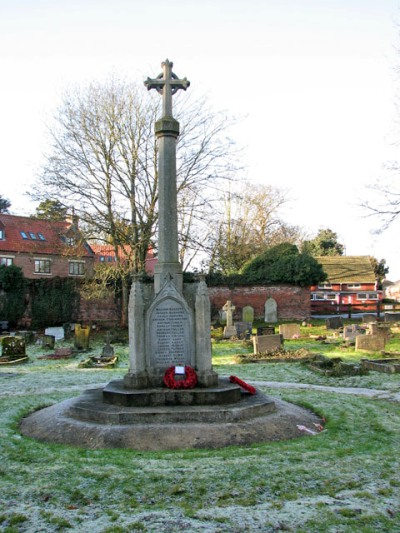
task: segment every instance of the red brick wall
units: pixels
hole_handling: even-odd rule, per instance
[[[13,257],[13,264],[18,267],[22,268],[24,277],[30,279],[44,278],[61,277],[76,277],[69,275],[69,259],[74,260],[84,261],[86,265],[86,270],[91,271],[93,263],[93,258],[79,258],[55,255],[43,255],[39,254],[35,255],[25,254],[4,254],[1,256]],[[34,259],[47,259],[51,260],[51,274],[34,273],[35,264]]]
[[[209,287],[209,293],[211,304],[212,319],[217,319],[219,310],[223,307],[227,300],[231,300],[233,304],[236,308],[234,314],[234,320],[241,320],[243,307],[248,305],[254,307],[254,316],[259,319],[263,319],[265,315],[265,302],[271,296],[277,303],[278,319],[291,319],[302,320],[310,317],[311,313],[310,304],[310,289],[286,285],[279,286],[259,286],[237,287],[233,289],[226,287]]]
[[[79,314],[76,318],[77,321],[86,324],[99,324],[105,326],[115,326],[119,324],[119,312],[118,305],[115,300],[114,296],[109,296],[109,297],[102,299],[87,300],[81,297]]]

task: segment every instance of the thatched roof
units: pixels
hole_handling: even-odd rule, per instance
[[[321,256],[315,258],[322,266],[328,277],[328,282],[333,283],[374,283],[376,278],[372,264],[369,256]]]

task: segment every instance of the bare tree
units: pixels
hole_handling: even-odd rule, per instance
[[[266,185],[255,185],[246,184],[244,193],[238,194],[227,194],[225,198],[225,208],[222,216],[214,225],[214,233],[211,238],[210,249],[210,271],[219,271],[225,274],[238,273],[246,262],[256,257],[269,248],[283,242],[296,243],[301,236],[299,227],[287,225],[280,216],[280,210],[287,201],[287,196],[281,189]]]
[[[87,237],[113,245],[123,290],[123,317],[127,316],[128,284],[130,273],[144,271],[147,251],[155,242],[158,216],[157,205],[158,194],[157,147],[154,135],[154,123],[159,114],[159,98],[148,94],[143,87],[111,76],[106,82],[93,82],[85,88],[76,88],[65,93],[50,131],[51,149],[33,195],[36,200],[57,199],[62,205],[73,207],[85,230]],[[221,180],[233,178],[233,143],[224,134],[230,122],[220,113],[213,113],[206,109],[204,100],[193,101],[178,96],[177,117],[182,127],[177,147],[178,206],[182,241],[182,258],[190,260],[202,241],[199,237],[205,216],[216,199]]]

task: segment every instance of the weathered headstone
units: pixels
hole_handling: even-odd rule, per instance
[[[359,336],[365,334],[365,329],[360,326],[361,325],[355,324],[350,324],[352,325],[348,325],[344,326],[343,331],[343,338],[345,341],[354,342],[354,341],[358,335]]]
[[[343,327],[343,320],[341,316],[336,316],[334,317],[330,317],[326,319],[326,328],[329,329],[338,329]]]
[[[87,350],[89,349],[90,339],[90,326],[81,326],[80,324],[76,324],[75,328],[75,332],[74,345],[77,350]]]
[[[392,312],[385,312],[384,317],[384,321],[387,322],[400,322],[400,313]]]
[[[235,327],[233,324],[233,312],[236,308],[229,299],[224,305],[223,308],[226,314],[226,325],[224,329],[223,336],[223,338],[228,339],[234,336],[237,336],[237,332]]]
[[[252,333],[252,323],[246,322],[235,322],[234,324],[235,330],[236,328],[237,336],[240,338],[247,338],[249,339]]]
[[[285,339],[291,339],[295,338],[300,337],[300,325],[296,323],[290,323],[288,324],[280,324],[279,327],[279,332],[283,337]]]
[[[355,349],[357,350],[374,351],[372,352],[380,351],[384,350],[386,341],[385,337],[380,335],[358,335],[355,339],[356,344],[355,345]]]
[[[254,309],[252,306],[248,305],[242,308],[242,321],[246,323],[253,323],[254,319]]]
[[[373,323],[377,321],[377,319],[375,315],[371,314],[364,314],[362,318],[362,322],[365,324]]]
[[[257,354],[267,352],[271,352],[276,351],[281,349],[283,345],[282,335],[278,334],[273,335],[259,336],[253,336],[253,346],[254,354]]]
[[[5,356],[9,358],[17,358],[26,355],[26,349],[25,340],[23,337],[13,336],[6,336],[1,339],[2,349],[2,356]]]
[[[54,349],[55,343],[55,337],[54,335],[44,334],[42,337],[42,347],[50,349]]]
[[[106,338],[105,343],[102,349],[101,356],[102,357],[112,357],[114,354],[114,348],[111,346],[110,341],[110,334],[108,331]]]
[[[275,333],[275,327],[273,326],[260,326],[262,327],[257,327],[257,335],[259,336],[270,335],[274,335]]]
[[[64,328],[62,327],[49,327],[45,329],[45,335],[52,335],[54,336],[56,341],[63,340],[65,335]]]
[[[277,306],[277,302],[271,297],[269,297],[265,303],[265,316],[264,321],[267,323],[275,323],[278,321]]]

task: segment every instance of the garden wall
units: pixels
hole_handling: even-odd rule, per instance
[[[211,304],[211,313],[213,321],[218,319],[219,312],[227,300],[231,300],[233,304],[236,308],[234,314],[234,319],[238,321],[242,320],[242,309],[246,306],[252,306],[254,309],[254,316],[258,319],[263,319],[265,315],[265,303],[268,298],[272,297],[277,303],[278,319],[283,320],[289,319],[302,320],[309,318],[311,315],[310,300],[310,292],[309,288],[304,288],[288,285],[281,285],[277,286],[240,286],[232,289],[228,287],[209,287],[209,293]]]

